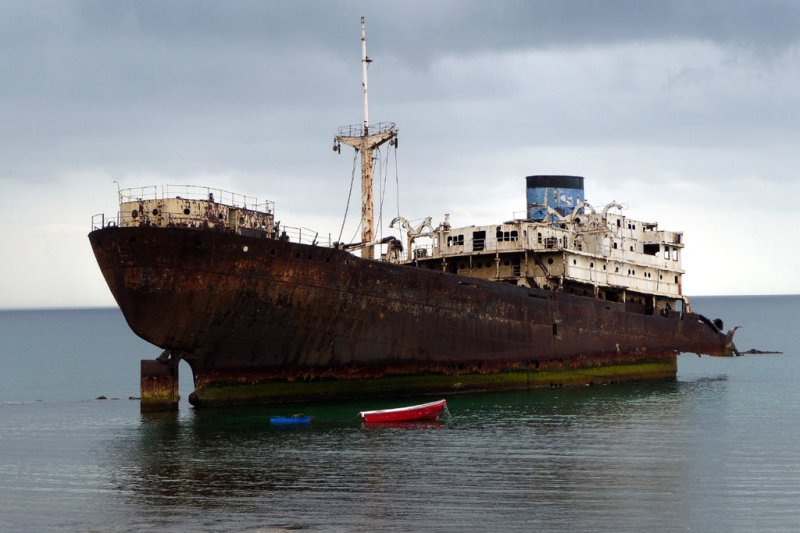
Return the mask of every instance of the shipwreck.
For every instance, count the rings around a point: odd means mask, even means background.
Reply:
[[[333,242],[310,230],[277,223],[274,203],[210,188],[189,186],[148,187],[120,190],[118,214],[94,216],[89,239],[102,274],[133,332],[163,350],[159,357],[141,361],[142,410],[175,409],[178,402],[178,363],[184,359],[193,370],[194,390],[189,399],[194,406],[223,405],[581,385],[675,377],[680,352],[730,357],[735,351],[732,330],[693,311],[682,289],[683,234],[624,216],[618,203],[594,207],[584,199],[584,180],[581,176],[535,175],[525,177],[526,215],[493,225],[452,227],[446,214],[435,226],[429,216],[415,223],[398,216],[391,224],[406,236],[376,239],[373,206],[373,151],[385,143],[396,144],[398,130],[393,123],[370,124],[368,115],[366,39],[362,18],[363,123],[339,129],[333,147],[352,146],[361,159],[361,240],[351,243]]]

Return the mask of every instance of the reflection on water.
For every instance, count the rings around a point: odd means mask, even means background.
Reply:
[[[639,385],[454,396],[447,398],[452,416],[443,423],[363,428],[356,415],[361,409],[388,407],[360,402],[304,406],[304,412],[315,417],[310,427],[276,428],[269,425],[269,415],[285,414],[266,407],[142,416],[141,425],[113,444],[110,463],[115,483],[132,512],[174,518],[176,522],[201,510],[208,527],[330,527],[407,530],[439,526],[488,529],[541,526],[570,528],[619,526],[619,515],[634,516],[637,527],[658,527],[666,518],[680,525],[685,518],[683,503],[700,472],[693,451],[697,439],[703,440],[702,428],[692,422],[695,398],[724,397],[726,388],[725,380],[704,380],[687,383],[670,382]],[[577,504],[583,510],[578,516],[572,511]]]

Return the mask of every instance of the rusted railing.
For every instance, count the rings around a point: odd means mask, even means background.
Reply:
[[[332,247],[332,240],[330,235],[321,235],[317,232],[308,228],[294,227],[281,225],[273,238],[288,240],[289,242],[326,247]],[[213,227],[213,223],[192,216],[178,215],[170,213],[164,213],[159,217],[150,217],[146,215],[138,220],[135,226],[154,224],[157,219],[161,220],[158,226],[196,228],[207,229]],[[100,213],[92,216],[91,221],[91,231],[104,228],[120,226],[121,214],[111,215]],[[228,231],[234,229],[220,222],[220,227]],[[242,226],[237,229],[259,229]]]
[[[332,243],[330,235],[322,236],[316,231],[306,228],[300,228],[282,225],[280,227],[279,234],[277,238],[287,240],[291,242],[318,246],[331,247]]]
[[[119,225],[120,217],[119,211],[116,215],[107,215],[103,213],[93,215],[91,219],[91,229],[92,231],[106,227],[111,227]]]
[[[389,132],[396,132],[396,124],[392,122],[384,122],[376,124],[370,125],[366,133],[363,124],[359,124],[344,126],[340,127],[337,135],[341,137],[363,137],[366,135],[374,135]]]
[[[193,185],[164,185],[160,186],[150,186],[122,189],[119,193],[119,199],[120,203],[144,200],[154,200],[174,198],[211,201],[228,206],[270,213],[274,213],[274,202],[266,201],[259,203],[257,197],[243,195],[220,189]]]

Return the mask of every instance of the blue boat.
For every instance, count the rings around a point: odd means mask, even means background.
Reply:
[[[311,424],[310,423],[313,417],[300,414],[296,415],[286,416],[276,416],[270,417],[270,421],[271,425],[276,426],[303,425]]]

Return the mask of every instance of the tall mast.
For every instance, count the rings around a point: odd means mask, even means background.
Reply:
[[[397,129],[394,123],[380,123],[373,127],[369,126],[367,69],[371,61],[366,52],[366,41],[365,18],[361,16],[362,71],[363,124],[341,127],[334,141],[337,147],[342,143],[351,146],[361,153],[362,220],[361,224],[362,232],[361,239],[362,249],[361,258],[373,259],[375,242],[374,227],[373,170],[373,150],[388,141],[393,141],[397,135]]]
[[[363,108],[363,125],[365,134],[368,133],[369,127],[368,104],[368,85],[367,76],[368,64],[372,61],[367,57],[366,42],[365,17],[361,17],[361,33],[362,55],[362,86]]]

